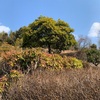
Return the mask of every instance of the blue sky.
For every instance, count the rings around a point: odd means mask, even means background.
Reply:
[[[65,21],[65,22],[69,23],[69,24],[73,29],[74,27],[75,32],[72,34],[75,34],[77,36],[81,35],[88,36],[91,38],[94,43],[96,43],[98,39],[97,38],[98,35],[100,31],[100,0],[0,0],[0,32],[2,31],[9,32],[10,30],[15,31],[19,29],[20,27],[25,26],[26,26],[31,23],[37,18],[41,15],[51,17],[56,20],[60,18],[60,19]]]

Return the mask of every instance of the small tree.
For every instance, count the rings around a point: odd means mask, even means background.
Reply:
[[[95,44],[93,44],[89,46],[91,47],[89,48],[93,49],[97,49],[97,45]]]
[[[100,50],[98,50],[93,48],[87,51],[87,61],[93,63],[95,66],[99,66],[97,65],[100,64]]]
[[[9,35],[8,40],[7,39],[8,44],[14,45],[16,40],[16,32],[12,32],[12,30]]]
[[[89,37],[85,36],[81,36],[83,35],[79,36],[79,38],[77,42],[78,42],[78,49],[82,49],[90,47],[91,43],[91,39]]]
[[[86,52],[90,47],[91,43],[91,39],[90,38],[86,36],[80,35],[79,37],[78,35],[77,44],[75,47],[76,51],[77,49],[78,51],[75,56],[79,59],[84,60],[82,61],[87,61],[87,56]]]
[[[6,42],[7,42],[8,36],[8,34],[4,32],[1,32],[0,35],[0,41],[1,43]]]

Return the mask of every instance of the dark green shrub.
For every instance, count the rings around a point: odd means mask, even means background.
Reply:
[[[95,49],[91,49],[86,52],[87,54],[87,61],[93,63],[96,67],[99,63],[100,65],[100,50]]]

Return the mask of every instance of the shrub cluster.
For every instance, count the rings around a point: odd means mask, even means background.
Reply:
[[[48,69],[61,69],[65,67],[68,68],[81,68],[83,67],[82,62],[82,61],[77,59],[73,57],[67,57],[65,56],[63,57],[57,54],[49,54],[41,51],[37,49],[38,50],[32,49],[27,49],[25,50],[19,50],[21,51],[12,50],[5,53],[4,52],[3,59],[3,64],[6,64],[6,68],[8,65],[9,69],[8,67],[9,70],[7,71],[14,69],[14,70],[18,70],[22,71],[22,72],[27,70],[28,71],[29,69],[32,70],[37,68],[40,67]]]

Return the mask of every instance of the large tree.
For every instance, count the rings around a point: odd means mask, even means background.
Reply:
[[[29,32],[26,34],[24,34],[23,41],[23,47],[36,47],[34,46],[46,47],[48,48],[48,52],[51,53],[51,49],[53,48],[55,49],[59,49],[60,51],[67,48],[69,46],[71,46],[75,44],[76,42],[74,36],[71,34],[73,31],[72,27],[71,29],[70,26],[68,24],[63,21],[59,20],[57,22],[51,18],[41,16],[32,23],[27,27],[30,28],[31,31],[27,31]]]

